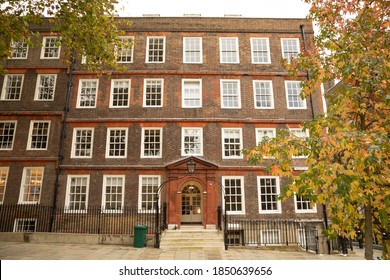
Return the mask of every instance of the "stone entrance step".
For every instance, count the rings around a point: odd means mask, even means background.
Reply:
[[[182,249],[195,249],[218,248],[224,248],[223,232],[219,231],[215,229],[204,229],[203,226],[196,226],[192,225],[188,226],[183,226],[183,224],[180,228],[175,230],[171,229],[166,230],[161,236],[160,249],[166,249],[164,250],[175,249],[173,250]]]

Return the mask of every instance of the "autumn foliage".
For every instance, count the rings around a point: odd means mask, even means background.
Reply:
[[[71,0],[67,1],[55,0],[25,0],[21,1],[0,1],[0,73],[4,72],[3,63],[11,54],[11,42],[25,42],[29,45],[40,44],[37,39],[38,33],[34,31],[31,27],[38,27],[44,24],[43,16],[49,21],[52,34],[60,38],[59,44],[61,44],[65,53],[64,58],[66,62],[70,64],[76,54],[79,57],[83,56],[87,57],[86,70],[98,72],[108,72],[120,68],[117,62],[116,54],[116,50],[123,48],[128,48],[133,43],[121,40],[120,36],[125,33],[122,29],[132,24],[126,20],[119,21],[114,18],[116,11],[115,0]]]
[[[309,71],[311,78],[302,83],[302,99],[312,94],[318,94],[321,83],[337,80],[341,81],[325,95],[328,109],[326,113],[309,122],[302,124],[303,128],[308,130],[310,136],[306,138],[298,138],[285,132],[279,133],[275,139],[264,139],[257,147],[245,150],[248,160],[253,163],[268,162],[268,171],[275,175],[289,177],[291,184],[284,190],[283,198],[297,194],[310,198],[312,202],[325,205],[331,223],[325,233],[330,239],[340,235],[351,238],[356,238],[356,230],[361,230],[365,233],[366,259],[373,259],[372,244],[374,236],[385,245],[384,256],[386,258],[386,233],[389,237],[390,228],[390,79],[390,1],[373,1],[307,0],[311,5],[309,16],[317,26],[318,30],[315,40],[315,51],[302,51],[299,57],[286,66],[292,76],[302,71]],[[292,170],[295,163],[293,155],[297,153],[308,156],[306,162],[309,168],[297,175]]]

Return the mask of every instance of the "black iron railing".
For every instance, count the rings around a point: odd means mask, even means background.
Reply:
[[[252,220],[236,218],[236,217],[229,215],[226,220],[227,239],[226,241],[228,246],[283,246],[296,245],[300,246],[307,251],[314,251],[318,253],[318,228],[312,223],[293,220],[268,219],[266,220],[261,219]]]
[[[155,226],[155,210],[141,210],[136,207],[124,207],[119,210],[106,210],[98,206],[92,206],[88,207],[84,210],[73,210],[62,207],[45,206],[44,205],[0,205],[0,232],[28,231],[43,232],[72,233],[105,234],[127,234],[134,235],[134,225],[147,225],[147,234],[154,234]],[[160,225],[159,228],[164,228],[166,224],[166,212],[164,208],[161,211]]]

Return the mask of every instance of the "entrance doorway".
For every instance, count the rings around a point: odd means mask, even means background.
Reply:
[[[188,185],[183,188],[182,193],[181,220],[182,223],[194,224],[198,224],[202,223],[202,201],[201,190],[195,185]]]

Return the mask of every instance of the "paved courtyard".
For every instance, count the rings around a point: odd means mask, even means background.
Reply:
[[[156,249],[152,247],[140,248],[135,248],[130,246],[114,245],[82,244],[54,243],[0,242],[0,259],[3,260],[364,260],[364,249],[355,248],[346,256],[338,254],[327,255],[318,255],[313,253],[302,251],[288,251],[265,250],[249,248],[248,249],[236,248],[229,248],[229,250],[220,249],[188,250],[170,250]],[[376,250],[373,255],[375,259],[381,256],[381,252]]]

